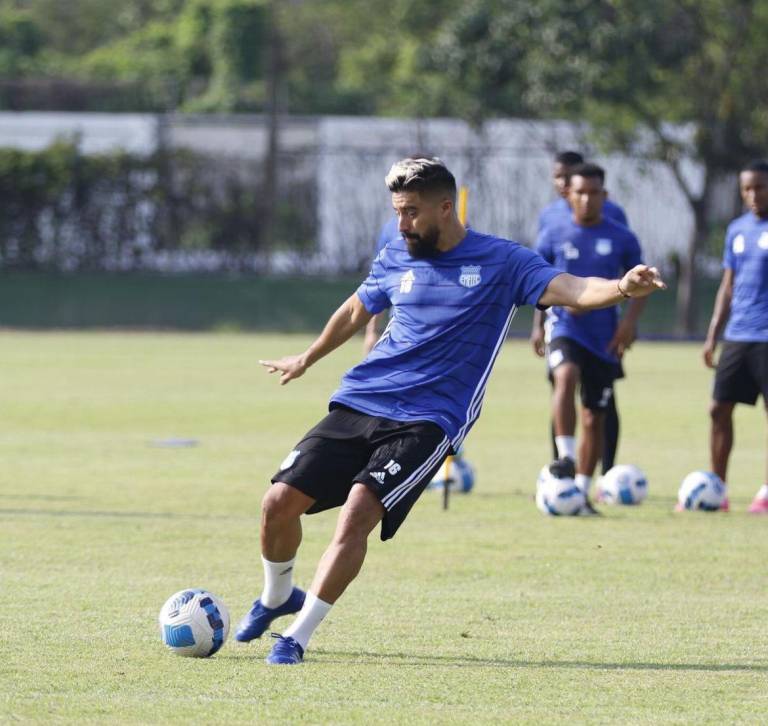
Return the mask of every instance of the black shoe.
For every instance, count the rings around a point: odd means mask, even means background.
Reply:
[[[549,467],[549,471],[552,476],[558,479],[571,479],[575,478],[575,461],[569,457],[563,457],[553,461]]]
[[[585,498],[585,502],[581,509],[579,510],[578,515],[581,516],[603,516],[602,512],[601,512],[594,507],[589,498]]]

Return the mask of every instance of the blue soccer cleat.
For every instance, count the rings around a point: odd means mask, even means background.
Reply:
[[[273,632],[272,637],[277,639],[269,655],[266,657],[265,662],[271,665],[293,665],[300,664],[303,660],[304,650],[297,641],[291,637],[285,637]]]
[[[260,638],[274,620],[281,616],[298,612],[303,606],[306,595],[304,591],[294,586],[287,601],[276,608],[268,608],[261,604],[260,600],[256,600],[252,608],[242,619],[235,634],[235,639],[240,642],[248,642],[254,639]]]

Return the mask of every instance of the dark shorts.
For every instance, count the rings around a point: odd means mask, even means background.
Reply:
[[[580,372],[580,397],[582,405],[586,408],[592,410],[605,411],[613,397],[613,385],[615,380],[624,377],[623,369],[620,363],[611,363],[601,358],[570,338],[558,337],[551,341],[547,347],[547,361],[550,381],[552,381],[552,371],[563,363],[570,362],[577,366]]]
[[[713,400],[741,403],[755,405],[758,395],[763,395],[764,402],[768,402],[768,342],[746,342],[724,341],[716,371],[713,390]]]
[[[328,415],[297,444],[273,477],[272,482],[284,482],[316,500],[307,513],[311,514],[344,505],[354,483],[359,482],[371,489],[381,501],[386,511],[382,522],[381,539],[386,540],[393,536],[422,492],[437,472],[450,451],[450,443],[444,431],[432,422],[400,422],[364,414],[343,406],[334,406]]]

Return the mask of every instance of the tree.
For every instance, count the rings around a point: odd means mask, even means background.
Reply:
[[[481,100],[485,115],[505,114],[514,109],[509,102],[517,93],[521,112],[541,116],[563,116],[590,121],[602,146],[664,162],[671,170],[692,211],[695,224],[681,268],[677,308],[679,331],[692,332],[695,326],[694,288],[697,256],[710,234],[711,222],[708,211],[715,184],[726,175],[732,175],[744,161],[764,154],[768,127],[768,59],[768,4],[759,0],[570,0],[541,0],[523,7],[515,0],[476,0],[466,3],[462,14],[443,26],[443,41],[432,51],[433,63],[440,63],[448,52],[455,62],[450,67],[463,68],[464,96]],[[498,86],[488,83],[488,74],[480,72],[494,48],[492,28],[505,24],[510,50],[502,50],[499,62],[508,68],[497,72]],[[704,175],[698,188],[685,173],[685,160],[698,161]],[[476,44],[462,41],[482,17],[488,18]]]

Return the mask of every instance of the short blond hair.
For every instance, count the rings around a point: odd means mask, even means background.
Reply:
[[[456,182],[454,176],[440,159],[436,158],[406,158],[394,163],[385,178],[385,182],[390,192],[424,192],[431,193],[442,192],[455,201],[456,197]]]

